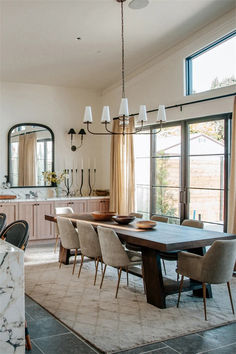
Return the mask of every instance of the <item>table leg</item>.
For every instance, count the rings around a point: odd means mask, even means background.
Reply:
[[[161,264],[161,260],[158,251],[146,248],[142,248],[143,270],[144,275],[144,279],[146,286],[146,295],[148,303],[160,308],[166,308],[164,287],[162,275]]]
[[[59,260],[60,262],[67,265],[69,264],[70,250],[68,249],[63,248],[60,242]]]

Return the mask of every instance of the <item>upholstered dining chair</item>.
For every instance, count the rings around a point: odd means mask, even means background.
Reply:
[[[6,214],[4,213],[0,213],[0,234],[5,227],[6,223]]]
[[[116,289],[115,298],[117,298],[122,270],[125,269],[127,274],[127,286],[128,284],[128,267],[135,265],[142,264],[141,256],[137,255],[137,253],[124,249],[121,242],[118,237],[115,231],[109,228],[105,228],[100,226],[97,227],[102,256],[103,262],[105,264],[102,276],[101,284],[100,285],[100,290],[102,287],[104,278],[106,270],[107,265],[114,267],[118,269],[118,280]]]
[[[7,226],[2,232],[0,236],[1,238],[15,246],[23,250],[25,250],[26,247],[28,243],[29,235],[29,228],[28,223],[24,220],[17,220],[8,225]]]
[[[206,284],[216,284],[227,283],[228,291],[233,314],[234,314],[234,309],[230,286],[230,281],[232,277],[236,256],[236,240],[216,240],[204,256],[197,255],[189,252],[180,252],[178,257],[177,268],[176,272],[181,275],[181,280],[179,288],[179,293],[177,307],[179,307],[180,298],[183,285],[184,277],[185,276],[202,283],[203,293],[203,297],[205,320],[207,320],[206,301]]]
[[[173,261],[177,261],[178,259],[178,255],[180,251],[181,250],[175,250],[177,251],[160,252],[160,256],[162,260]],[[182,223],[181,225],[190,227],[203,229],[204,225],[202,221],[187,219],[185,219]],[[177,273],[177,280],[179,280],[179,276]]]
[[[142,213],[132,212],[128,214],[130,215],[128,216],[133,216],[137,218],[143,218],[143,214]]]
[[[70,207],[55,207],[55,213],[56,215],[69,214],[73,214],[74,212],[72,208]],[[56,240],[55,244],[54,253],[56,253],[57,246],[59,238],[59,232],[58,227],[56,222]]]
[[[168,223],[168,217],[154,215],[151,217],[151,220],[165,223]]]
[[[99,261],[102,261],[102,256],[98,235],[91,224],[82,221],[78,221],[77,224],[78,233],[79,237],[81,254],[81,262],[78,274],[78,278],[80,276],[81,270],[83,265],[84,257],[87,257],[95,260],[95,271],[94,286],[96,283],[97,273],[98,269]]]
[[[154,214],[151,218],[151,220],[165,223],[168,223],[168,217],[161,216],[155,215]],[[164,259],[162,259],[162,263],[165,275],[167,274],[165,264]]]
[[[75,249],[75,254],[72,272],[73,275],[74,273],[75,268],[78,249],[80,248],[80,244],[77,230],[74,227],[71,221],[67,218],[58,216],[57,218],[57,222],[61,241],[62,247],[65,249]],[[60,263],[59,267],[61,268],[61,260]]]

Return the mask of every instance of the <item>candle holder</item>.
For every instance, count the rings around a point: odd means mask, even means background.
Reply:
[[[93,192],[96,180],[96,169],[91,170],[89,167],[88,172],[88,181],[89,191],[89,195],[90,197]],[[91,183],[92,177],[92,171],[93,173],[93,183]]]
[[[71,188],[73,184],[73,169],[69,170],[71,169],[65,169],[65,173],[66,175],[64,179],[64,182],[66,190],[66,195],[67,197],[71,196]]]
[[[84,171],[82,167],[81,172],[81,180],[80,191],[80,195],[82,198],[83,195],[82,194],[83,180]]]

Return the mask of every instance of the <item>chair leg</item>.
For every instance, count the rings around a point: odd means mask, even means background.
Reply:
[[[144,290],[144,294],[146,294],[146,287],[144,275],[144,271],[143,262],[141,266],[142,274],[143,284]]]
[[[64,258],[64,255],[65,249],[63,248],[62,254],[60,258]],[[59,268],[61,268],[62,261],[60,259]]]
[[[180,300],[183,284],[184,278],[183,274],[181,277],[181,281],[179,287],[179,291],[177,305],[177,309],[179,306]]]
[[[78,279],[80,276],[81,270],[83,265],[84,255],[81,255],[81,261],[79,270],[78,275]]]
[[[162,263],[165,275],[167,274],[164,260],[162,258]]]
[[[74,274],[75,267],[76,263],[77,253],[77,249],[75,249],[75,255],[74,259],[73,266],[72,274]]]
[[[25,346],[27,351],[33,350],[32,349],[32,347],[29,333],[27,325],[27,323],[25,320],[25,342],[26,340]]]
[[[207,316],[206,305],[206,284],[204,283],[202,283],[203,295],[204,310],[205,320],[207,320]]]
[[[126,271],[127,281],[127,288],[129,286],[129,282],[128,271],[128,267],[126,267]]]
[[[107,264],[105,264],[104,269],[102,276],[101,282],[100,285],[100,290],[102,287],[104,278],[106,270]]]
[[[56,253],[57,245],[59,237],[59,236],[57,233],[56,239],[54,251],[54,253]]]
[[[231,293],[230,282],[227,282],[228,291],[230,299],[232,310],[233,314],[235,314],[234,310],[233,301]]]
[[[99,262],[99,256],[95,261],[95,274],[94,285],[95,287],[96,281],[98,268]]]
[[[118,276],[118,280],[117,285],[115,298],[117,298],[119,287],[121,275],[122,269],[122,267],[119,268]]]

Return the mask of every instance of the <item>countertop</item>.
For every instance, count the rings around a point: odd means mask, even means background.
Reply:
[[[82,197],[60,197],[44,198],[38,197],[40,198],[27,198],[29,199],[24,198],[8,199],[0,200],[0,204],[7,203],[26,202],[36,202],[55,201],[66,201],[85,200],[89,200],[104,199],[108,199],[111,197],[107,196],[86,196]]]

